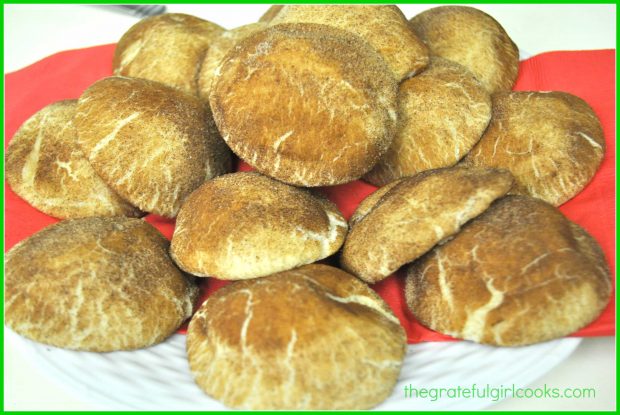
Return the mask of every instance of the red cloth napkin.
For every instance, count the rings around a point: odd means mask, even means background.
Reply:
[[[602,166],[590,184],[578,195],[560,208],[565,215],[585,228],[601,245],[609,262],[615,284],[614,241],[615,117],[615,50],[597,50],[591,51],[557,52],[544,53],[521,62],[520,73],[515,90],[556,90],[568,92],[581,97],[591,105],[601,120],[606,138],[607,150]],[[98,79],[111,75],[114,44],[58,53],[18,71],[5,75],[5,148],[13,134],[26,119],[45,106],[58,100],[79,97],[83,90]],[[5,251],[23,239],[57,220],[38,211],[14,194],[5,182]],[[409,343],[452,340],[421,326],[407,310],[403,296],[403,278],[398,273],[373,287],[390,305],[407,331]],[[326,195],[335,202],[346,217],[350,217],[359,202],[376,188],[363,182],[357,181],[349,184],[322,189]],[[615,308],[613,299],[597,320],[573,336],[596,336],[615,334]],[[146,219],[156,226],[169,239],[174,229],[174,222],[150,214]],[[226,283],[209,277],[203,281],[203,298]],[[249,170],[248,166],[241,162],[240,170]]]

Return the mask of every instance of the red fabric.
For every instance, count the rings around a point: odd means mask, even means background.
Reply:
[[[584,191],[560,208],[565,215],[585,228],[601,245],[607,257],[615,279],[614,205],[615,101],[615,50],[599,50],[595,51],[551,52],[533,57],[521,63],[521,71],[515,90],[554,90],[565,91],[580,96],[592,106],[602,122],[607,144],[606,156],[599,171]],[[95,81],[112,73],[111,65],[114,45],[105,45],[85,49],[62,52],[51,56],[21,70],[5,75],[5,146],[21,124],[42,107],[58,100],[79,97],[83,90]],[[5,183],[5,250],[9,249],[16,243],[57,220],[39,212],[14,194]],[[403,298],[402,276],[395,275],[377,284],[373,287],[391,306],[407,331],[409,342],[450,340],[451,338],[434,332],[419,325],[407,310]],[[349,184],[323,189],[326,195],[335,202],[348,219],[359,202],[376,188],[358,180]],[[573,335],[577,336],[614,335],[615,311],[613,298],[605,311],[595,322]],[[146,219],[155,225],[169,239],[174,228],[174,222],[150,214]],[[203,298],[226,283],[211,278],[203,281]],[[242,163],[239,169],[248,170],[248,166]]]

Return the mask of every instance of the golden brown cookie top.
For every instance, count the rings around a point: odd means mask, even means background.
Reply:
[[[142,210],[168,217],[174,217],[184,199],[205,180],[230,171],[230,154],[214,127],[209,129],[209,115],[201,101],[183,92],[156,82],[136,78],[110,77],[99,81],[88,88],[79,99],[74,120],[78,135],[78,142],[93,167],[100,177],[120,195]]]
[[[191,313],[198,291],[194,283],[178,270],[168,255],[168,242],[157,230],[143,220],[120,217],[103,218],[93,217],[63,221],[46,228],[16,245],[6,254],[5,263],[6,276],[5,311],[7,325],[18,333],[33,340],[63,348],[103,352],[107,351],[136,349],[158,343],[173,333]]]
[[[570,199],[581,191],[593,177],[603,159],[605,151],[605,140],[600,122],[595,113],[585,101],[573,95],[562,92],[534,92],[521,91],[497,94],[493,96],[493,117],[485,134],[463,161],[469,165],[499,167],[509,169],[516,178],[515,193],[537,197],[558,206]]]
[[[342,244],[347,230],[346,222],[334,204],[321,196],[315,195],[306,190],[293,187],[254,172],[245,172],[225,175],[205,183],[190,196],[180,210],[177,220],[171,248],[172,256],[182,269],[199,276],[214,276],[221,279],[244,279],[260,277],[320,260],[336,252]]]
[[[456,62],[468,68],[482,83],[490,93],[511,90],[517,77],[519,66],[519,52],[517,47],[500,24],[489,15],[475,8],[462,6],[443,6],[430,9],[417,15],[410,20],[412,29],[428,46],[432,55],[436,55]]]
[[[191,94],[195,94],[197,87],[197,77],[201,62],[212,41],[220,35],[225,29],[211,22],[185,14],[171,13],[146,18],[141,20],[129,29],[118,42],[113,60],[114,74],[147,79],[157,81],[180,89]]]
[[[203,101],[208,101],[212,83],[216,70],[229,50],[233,48],[238,42],[253,33],[267,27],[266,23],[259,22],[238,27],[224,32],[218,37],[213,40],[205,56],[200,69],[198,77],[198,95]]]
[[[254,409],[358,409],[374,407],[389,395],[398,376],[405,352],[405,334],[397,319],[382,299],[367,286],[349,274],[330,266],[314,264],[254,280],[236,282],[215,292],[195,315],[190,324],[188,335],[188,353],[191,369],[199,386],[212,396],[233,408]],[[351,381],[358,385],[351,390]]]
[[[429,64],[429,52],[427,47],[416,35],[411,28],[409,23],[398,7],[391,5],[324,5],[286,5],[271,19],[271,24],[290,23],[309,23],[324,24],[348,31],[359,36],[367,42],[384,58],[397,80],[406,79],[420,72]]]
[[[364,178],[375,185],[383,185],[401,177],[408,176],[430,169],[453,166],[470,151],[483,134],[491,118],[491,98],[482,85],[465,67],[443,58],[433,57],[429,68],[422,73],[401,83],[399,89],[399,128],[389,149],[376,166]]]
[[[396,100],[397,84],[382,58],[367,44],[356,35],[324,25],[310,24],[281,24],[261,31],[247,37],[231,50],[217,72],[210,99],[214,117],[224,139],[235,153],[262,173],[291,184],[303,186],[317,186],[344,183],[358,178],[371,168],[391,143],[396,119]]]
[[[467,224],[453,239],[435,248],[408,268],[406,293],[408,305],[418,320],[434,330],[460,338],[493,345],[516,346],[531,344],[565,336],[588,324],[598,316],[608,302],[611,288],[609,271],[603,254],[596,241],[581,228],[568,220],[554,207],[538,199],[524,196],[508,196],[497,201],[484,213]]]
[[[455,167],[448,169],[430,170],[400,181],[384,192],[380,198],[373,197],[373,202],[360,204],[366,215],[354,214],[355,221],[345,241],[341,258],[341,267],[367,282],[374,283],[387,277],[403,265],[416,259],[428,251],[435,245],[451,237],[458,232],[463,224],[482,213],[496,199],[507,194],[514,180],[508,171],[497,169],[470,169]]]
[[[58,218],[72,218],[92,216],[123,216],[138,217],[142,215],[140,211],[121,198],[103,182],[93,169],[78,145],[76,132],[72,122],[77,100],[65,100],[48,105],[29,118],[14,135],[7,150],[6,159],[6,177],[13,191],[33,206],[45,213]]]

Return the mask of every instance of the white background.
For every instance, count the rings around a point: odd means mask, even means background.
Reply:
[[[129,27],[138,21],[136,17],[109,11],[99,6],[57,5],[4,5],[5,72],[17,70],[58,51],[116,42]],[[500,21],[517,45],[528,55],[554,50],[566,50],[615,48],[616,14],[615,5],[475,5]],[[491,408],[499,410],[615,410],[615,357],[614,338],[584,339],[575,353],[566,361],[532,385],[532,387],[579,387],[596,388],[597,398],[580,400],[544,400],[508,399]],[[94,407],[44,374],[9,343],[5,347],[5,370],[4,377],[6,410],[88,410]],[[268,5],[169,5],[167,11],[189,13],[230,28],[257,21]],[[401,5],[404,13],[408,18],[434,5]]]

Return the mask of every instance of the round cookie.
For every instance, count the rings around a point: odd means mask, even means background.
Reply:
[[[401,83],[399,89],[399,104],[400,124],[391,147],[375,167],[365,176],[365,180],[376,185],[383,185],[401,177],[410,176],[425,170],[452,166],[465,156],[478,141],[484,132],[491,118],[491,97],[480,83],[467,69],[460,65],[442,58],[433,57],[429,68],[422,73]]]
[[[511,92],[493,95],[493,117],[484,135],[463,161],[466,165],[499,167],[509,169],[515,177],[516,183],[513,193],[533,196],[558,206],[570,199],[580,192],[594,176],[604,156],[605,150],[605,140],[600,122],[596,115],[586,102],[576,96],[562,92]]]
[[[603,254],[596,241],[581,228],[568,220],[554,207],[540,200],[524,196],[508,196],[494,203],[487,211],[466,225],[452,240],[435,248],[425,256],[408,267],[406,289],[407,304],[418,320],[431,329],[459,338],[499,346],[520,346],[546,341],[568,335],[590,323],[600,314],[608,302],[611,288],[610,274]]]
[[[230,153],[209,118],[208,112],[199,99],[157,82],[133,78],[111,77],[96,82],[83,93],[78,102],[74,122],[78,135],[78,142],[97,174],[121,196],[142,210],[167,217],[174,217],[184,199],[206,180],[230,171],[231,165]]]
[[[427,47],[416,35],[411,28],[409,23],[398,7],[391,5],[286,5],[271,19],[271,24],[290,23],[310,23],[323,24],[348,31],[357,35],[366,41],[384,58],[394,75],[399,81],[410,77],[421,71],[429,64],[429,52]]]
[[[268,22],[272,20],[281,10],[284,6],[285,5],[273,5],[268,8],[268,10],[260,17],[259,22]]]
[[[198,94],[201,99],[208,101],[215,72],[218,67],[229,50],[231,49],[240,41],[251,34],[267,27],[267,24],[259,22],[238,27],[234,29],[224,32],[212,42],[206,54],[201,66],[198,78]]]
[[[369,196],[373,202],[359,204],[364,213],[356,213],[350,231],[345,240],[340,261],[342,268],[369,283],[374,283],[386,278],[405,264],[411,262],[424,254],[437,244],[451,237],[458,232],[463,224],[482,213],[496,199],[506,194],[510,189],[514,179],[507,170],[478,168],[470,169],[456,167],[448,169],[429,170],[412,177],[404,179],[390,186],[387,191],[379,189],[383,196],[377,197]]]
[[[172,13],[149,17],[141,20],[129,29],[122,37],[116,47],[113,61],[114,75],[142,78],[160,82],[179,89],[191,94],[195,94],[197,89],[197,78],[201,63],[209,46],[225,29],[211,22],[189,15]]]
[[[475,8],[463,6],[442,6],[430,9],[417,15],[410,20],[411,26],[415,32],[428,46],[431,54],[451,60],[464,66],[472,72],[482,83],[490,93],[510,90],[516,81],[519,67],[519,52],[517,47],[500,24],[489,15]]]
[[[168,241],[153,227],[142,220],[119,217],[109,218],[92,217],[66,220],[46,228],[14,246],[5,256],[5,322],[12,330],[32,340],[58,347],[85,351],[106,352],[118,350],[130,350],[149,346],[162,341],[173,333],[191,313],[198,294],[196,285],[176,267],[168,255]]]
[[[182,269],[197,276],[215,276],[220,279],[234,280],[260,277],[317,261],[335,253],[343,243],[347,230],[347,223],[334,204],[320,196],[282,183],[254,172],[241,172],[223,176],[207,182],[189,196],[179,213],[171,246],[171,256]]]
[[[49,215],[59,218],[72,218],[92,216],[123,216],[138,217],[142,215],[140,211],[121,198],[107,186],[95,172],[78,146],[76,132],[72,122],[77,100],[65,100],[48,105],[29,118],[14,135],[8,147],[6,157],[6,178],[13,191],[34,207]]]
[[[366,409],[374,407],[389,396],[397,380],[406,351],[405,333],[394,314],[380,297],[367,286],[352,276],[334,267],[314,264],[259,279],[234,283],[216,291],[193,317],[188,330],[187,348],[190,367],[197,383],[206,393],[232,408],[266,410],[309,410]]]
[[[229,53],[217,72],[210,97],[210,103],[216,123],[224,139],[233,151],[260,172],[290,184],[302,186],[319,186],[340,184],[355,180],[371,169],[391,144],[395,126],[397,84],[384,61],[371,47],[356,35],[324,25],[310,24],[280,24],[253,34],[242,41]]]

